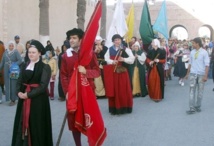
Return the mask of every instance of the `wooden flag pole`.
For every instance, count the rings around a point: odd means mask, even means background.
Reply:
[[[60,131],[57,141],[56,146],[59,146],[63,132],[65,125],[67,116],[67,112],[66,110],[65,114],[62,125]]]

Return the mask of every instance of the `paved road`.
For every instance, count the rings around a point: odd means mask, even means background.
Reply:
[[[99,99],[98,101],[107,129],[108,136],[103,145],[104,146],[214,146],[214,93],[212,89],[214,85],[211,79],[206,83],[204,97],[202,107],[202,112],[192,115],[188,115],[184,112],[188,109],[188,94],[189,88],[187,82],[184,87],[179,86],[177,78],[173,78],[173,81],[166,81],[165,99],[158,103],[151,101],[148,96],[144,98],[134,98],[134,102],[133,113],[124,115],[116,116],[110,115],[108,112],[108,104],[106,99]],[[16,106],[9,107],[7,102],[0,105],[0,146],[10,146],[14,117]],[[52,122],[54,143],[56,143],[58,135],[65,111],[65,102],[60,102],[56,100],[51,101]],[[72,136],[66,125],[61,142],[61,146],[73,146],[74,144]],[[83,146],[87,146],[87,138],[82,135],[82,140]]]

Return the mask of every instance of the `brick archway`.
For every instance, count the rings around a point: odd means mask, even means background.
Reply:
[[[186,31],[188,35],[188,31],[185,26],[178,24],[176,25],[175,25],[171,28],[169,32],[169,36],[172,37],[172,33],[175,28],[180,27],[184,28]]]
[[[201,27],[207,27],[210,31],[210,40],[213,40],[213,37],[214,33],[213,35],[214,30],[213,30],[212,26],[211,26],[207,24],[206,24]]]

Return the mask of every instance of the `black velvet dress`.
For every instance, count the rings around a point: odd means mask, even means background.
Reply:
[[[50,105],[48,96],[47,89],[51,75],[51,70],[49,66],[49,65],[44,64],[40,59],[40,61],[36,63],[34,67],[34,71],[28,70],[26,70],[27,64],[23,64],[21,71],[20,76],[17,82],[17,95],[19,91],[20,92],[25,92],[26,86],[23,85],[23,83],[28,84],[39,84],[39,87],[31,88],[31,92],[28,92],[28,96],[31,100],[30,111],[29,122],[29,126],[31,142],[31,146],[53,146],[52,133],[51,114],[50,109]],[[28,138],[26,135],[23,141],[22,137],[22,122],[23,102],[24,100],[19,98],[18,102],[17,107],[14,123],[13,135],[12,140],[12,146],[28,146]]]

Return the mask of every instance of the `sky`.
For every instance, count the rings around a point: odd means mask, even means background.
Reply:
[[[210,15],[213,16],[209,13],[212,12],[213,12],[214,0],[202,0],[204,1],[198,0],[167,0],[165,1],[170,1],[175,3],[182,8],[192,15],[197,18],[201,21],[205,23],[213,24],[213,19],[211,19]],[[134,3],[143,2],[146,0],[122,0],[123,3],[131,3],[133,1]],[[118,0],[107,0],[107,5],[114,5],[117,1]],[[158,2],[159,2],[164,0],[155,0],[153,1]],[[154,4],[155,6],[155,3]]]
[[[209,17],[210,13],[210,10],[212,10],[213,12],[214,0],[202,0],[204,1],[198,0],[167,0],[165,1],[170,1],[175,3],[191,14],[197,18],[200,18],[201,21],[208,22],[212,24],[213,22],[210,21],[214,21]],[[146,0],[122,0],[123,3],[131,3],[133,1],[135,3],[139,2],[143,2]],[[107,0],[107,5],[114,5],[115,2],[117,2],[117,0]],[[162,0],[153,0],[157,2],[158,1],[164,1]]]

